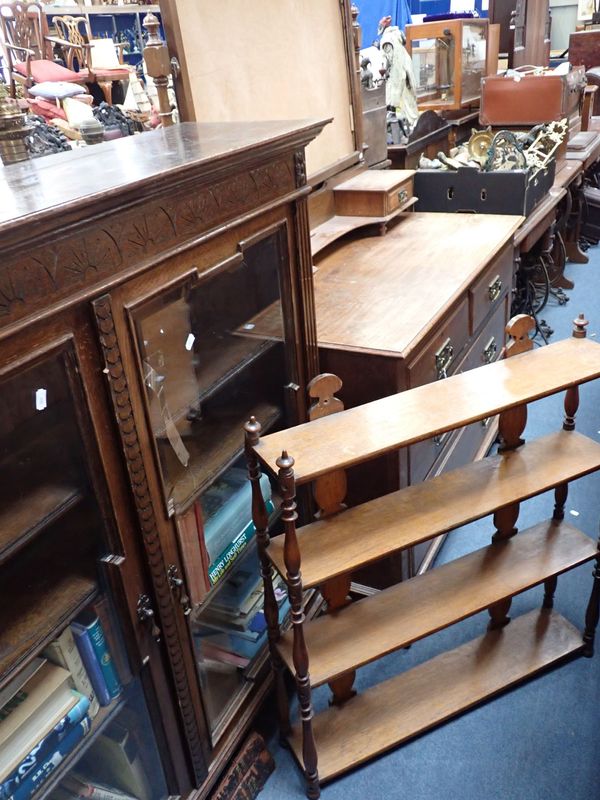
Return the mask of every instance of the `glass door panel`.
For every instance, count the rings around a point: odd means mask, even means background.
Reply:
[[[83,412],[74,398],[82,394],[71,352],[65,348],[0,379],[0,543],[0,797],[28,800],[47,797],[63,779],[72,765],[80,762],[85,752],[97,752],[106,738],[117,737],[110,759],[95,758],[97,782],[142,800],[158,800],[167,794],[138,679],[132,676],[122,642],[118,620],[103,580],[102,558],[110,553],[104,518],[97,501],[79,419]],[[136,760],[154,777],[144,797],[113,781],[114,763],[123,751],[132,755],[136,738]],[[117,724],[134,731],[128,741],[123,733],[116,737]],[[93,796],[82,789],[80,796]],[[102,800],[120,800],[106,796]]]

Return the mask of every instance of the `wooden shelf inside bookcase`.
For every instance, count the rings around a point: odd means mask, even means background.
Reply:
[[[221,418],[211,418],[209,424],[198,423],[200,427],[197,437],[186,437],[183,441],[190,455],[188,466],[184,467],[178,460],[168,441],[164,440],[162,446],[168,458],[168,473],[172,486],[171,499],[178,512],[184,511],[208,484],[215,480],[243,451],[243,426],[251,415],[255,416],[267,431],[279,418],[282,412],[277,406],[263,401],[252,408],[237,414]]]
[[[0,606],[0,686],[20,669],[26,659],[40,650],[97,595],[98,589],[95,571],[94,542],[90,528],[90,514],[82,512],[83,506],[79,505],[57,523],[52,532],[48,531],[11,559],[2,569],[2,595],[10,600]]]
[[[53,481],[51,476],[46,473],[23,495],[20,494],[23,488],[22,483],[18,494],[11,492],[10,496],[5,496],[5,492],[0,489],[0,564],[2,564],[47,527],[58,520],[82,500],[83,495],[79,487],[68,482]]]
[[[569,338],[529,352],[381,399],[308,423],[263,437],[255,449],[259,457],[273,472],[277,472],[276,460],[284,449],[294,458],[296,483],[302,484],[330,471],[347,467],[390,451],[497,414],[503,410],[550,395],[576,384],[580,384],[600,377],[600,344],[589,339]]]
[[[317,586],[325,580],[351,571],[400,549],[416,544],[484,516],[512,502],[520,501],[541,493],[564,481],[580,477],[600,468],[600,444],[574,431],[560,431],[527,443],[516,450],[468,464],[422,483],[407,487],[298,529],[297,533],[302,559],[303,587]],[[283,556],[284,535],[272,537],[267,553],[278,571],[285,576],[286,572]]]
[[[547,578],[561,573],[592,559],[598,555],[597,544],[570,524],[551,520],[540,523],[505,542],[495,543],[407,581],[400,583],[337,611],[324,615],[305,627],[305,638],[310,658],[311,685],[316,686],[449,626],[490,606],[497,601],[513,596],[541,583]],[[279,642],[278,649],[289,669],[294,672],[292,653],[293,633],[288,631]]]
[[[205,347],[195,354],[200,364],[200,372],[198,376],[190,376],[191,380],[198,383],[198,394],[192,407],[188,401],[190,393],[188,382],[178,386],[172,384],[166,388],[167,399],[171,418],[176,422],[188,415],[192,408],[197,408],[221,389],[243,370],[267,353],[277,344],[276,340],[269,339],[257,342],[257,337],[249,337],[237,331],[235,335],[230,335],[220,340],[212,342],[212,347]],[[154,430],[154,435],[159,438],[165,435],[165,426],[161,425]]]
[[[334,706],[314,717],[312,723],[317,747],[319,778],[325,781],[443,722],[537,673],[546,667],[580,651],[582,647],[581,633],[556,612],[542,610],[531,612],[514,620],[503,629],[489,632],[472,641],[409,670],[354,697],[341,706]],[[302,745],[300,727],[294,726],[290,739],[291,748],[302,765]]]

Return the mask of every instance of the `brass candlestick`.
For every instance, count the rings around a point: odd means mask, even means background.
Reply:
[[[6,165],[26,160],[30,157],[25,143],[25,139],[33,127],[25,122],[25,114],[19,109],[17,101],[7,96],[0,96],[0,159]]]

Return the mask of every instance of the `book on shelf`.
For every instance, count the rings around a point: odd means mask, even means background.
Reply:
[[[98,698],[100,705],[104,706],[110,704],[111,700],[119,696],[122,690],[99,618],[92,610],[85,610],[71,626],[79,653]]]
[[[44,758],[40,762],[11,793],[8,800],[29,800],[32,796],[56,770],[64,760],[75,748],[89,731],[91,727],[91,720],[87,715],[70,730],[54,751]]]
[[[50,661],[68,670],[72,677],[74,686],[76,690],[87,697],[89,701],[89,716],[93,719],[99,711],[99,703],[95,692],[76,645],[72,630],[68,626],[56,640],[49,644],[44,651],[44,656]]]
[[[148,771],[143,761],[141,751],[134,733],[136,722],[134,717],[128,725],[122,724],[122,719],[126,719],[125,710],[103,731],[97,736],[92,745],[83,755],[77,767],[92,782],[112,786],[117,790],[141,800],[151,800],[152,794],[148,778]]]
[[[239,557],[244,551],[256,532],[253,522],[249,520],[244,527],[209,566],[208,574],[211,586],[216,585],[231,568]],[[274,510],[274,506],[271,500],[266,500],[267,513],[271,514]]]
[[[205,624],[203,622],[194,627],[193,634],[198,646],[198,652],[202,655],[206,646],[217,648],[239,656],[248,660],[248,664],[256,656],[266,642],[266,624],[262,632],[246,630],[241,631]],[[290,608],[289,601],[286,595],[279,606],[279,622],[283,622]],[[213,657],[218,651],[213,649]]]
[[[90,607],[97,616],[106,639],[109,651],[112,657],[117,676],[121,686],[129,684],[133,678],[130,668],[126,653],[114,612],[107,597],[103,596],[93,602]]]
[[[43,737],[47,735],[80,700],[81,695],[71,688],[71,675],[69,671],[46,660],[41,667],[32,675],[0,710],[0,774],[9,774]]]
[[[203,542],[203,533],[199,525],[196,503],[194,503],[184,512],[176,517],[176,528],[187,591],[192,605],[196,606],[201,603],[210,587],[208,579],[208,566],[202,552]]]
[[[36,657],[29,662],[26,666],[21,669],[15,678],[8,682],[0,692],[0,710],[18,693],[26,682],[44,665],[46,660],[41,657]]]
[[[231,532],[238,533],[246,528],[251,517],[251,485],[245,469],[234,467],[227,470],[203,493],[199,501],[202,509],[205,542],[211,564],[218,561],[222,553],[227,550],[234,538]],[[267,475],[263,474],[260,480],[261,490],[265,501],[270,501],[272,493],[271,485]]]
[[[60,787],[67,795],[62,798],[57,798],[54,800],[72,800],[75,798],[90,798],[93,800],[137,800],[133,795],[125,793],[108,784],[90,780],[86,775],[75,770],[71,770],[62,781]]]
[[[6,800],[11,797],[16,788],[23,783],[28,776],[55,752],[74,727],[78,725],[87,715],[90,705],[89,699],[85,695],[78,693],[78,700],[68,713],[44,736],[35,745],[32,750],[25,755],[19,760],[6,761],[2,756],[2,767],[0,771],[0,800]]]
[[[199,657],[202,663],[206,663],[207,661],[211,661],[215,664],[225,664],[237,667],[243,669],[250,663],[251,659],[247,657],[238,654],[214,644],[211,640],[206,639],[202,641],[202,648],[199,654]]]

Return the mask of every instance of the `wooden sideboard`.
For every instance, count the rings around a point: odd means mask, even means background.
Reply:
[[[69,625],[85,603],[106,595],[122,634],[130,673],[121,699],[102,709],[83,742],[92,759],[97,736],[114,723],[125,727],[130,740],[145,740],[140,757],[151,785],[148,800],[165,800],[169,796],[205,798],[238,746],[270,685],[265,646],[259,647],[245,667],[218,660],[219,647],[208,652],[204,623],[223,584],[212,585],[195,567],[203,528],[190,532],[181,522],[191,507],[195,519],[204,491],[243,456],[243,422],[254,412],[270,428],[290,426],[306,418],[306,384],[318,371],[304,148],[323,129],[324,121],[200,124],[190,123],[0,169],[0,388],[0,457],[2,465],[0,555],[0,690]],[[278,339],[256,339],[251,318],[264,304],[279,308]],[[55,786],[79,759],[75,749],[51,778]],[[204,581],[205,596],[198,598],[189,578]],[[45,783],[34,798],[40,800],[50,791]]]
[[[363,235],[335,243],[316,257],[314,284],[321,371],[338,374],[344,383],[338,397],[350,408],[494,361],[500,356],[504,343],[504,329],[509,317],[514,268],[513,237],[523,218],[514,216],[407,213],[385,236]],[[495,425],[486,419],[462,429],[415,444],[348,471],[348,503],[354,505],[433,476],[445,470],[466,463],[483,454],[495,436]],[[398,554],[372,572],[356,575],[356,580],[378,588],[411,574],[423,564],[427,547],[423,546],[407,556]]]

